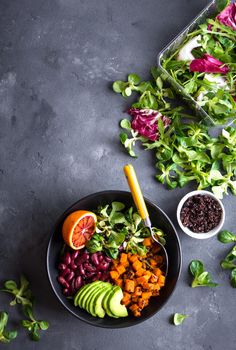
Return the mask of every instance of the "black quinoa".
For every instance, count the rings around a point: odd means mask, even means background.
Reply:
[[[183,206],[180,214],[180,218],[183,225],[188,228],[195,233],[206,233],[210,231],[216,227],[220,222],[222,215],[222,209],[219,203],[212,197],[208,195],[196,195],[187,199]]]

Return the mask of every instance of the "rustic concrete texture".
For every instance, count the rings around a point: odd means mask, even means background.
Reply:
[[[0,279],[17,278],[22,271],[29,277],[36,300],[36,314],[50,322],[50,330],[44,334],[38,344],[27,339],[24,330],[20,330],[18,338],[8,346],[9,349],[106,350],[134,349],[197,350],[234,350],[236,342],[235,321],[235,290],[229,286],[228,273],[220,271],[219,262],[228,249],[215,239],[199,242],[185,236],[179,231],[183,250],[183,270],[177,289],[169,302],[157,316],[134,328],[119,330],[98,329],[85,324],[68,314],[59,303],[52,292],[47,279],[45,268],[45,250],[55,220],[70,204],[90,193],[107,189],[128,189],[122,171],[122,166],[130,160],[119,144],[118,137],[119,131],[118,124],[128,103],[110,90],[112,81],[125,78],[127,72],[136,72],[148,79],[149,67],[155,64],[157,54],[206,4],[206,0],[155,0],[102,0],[47,0],[0,0],[0,45],[1,55],[0,64],[0,140],[1,152],[0,175],[0,265]],[[141,152],[138,160],[134,161],[145,195],[160,205],[176,224],[175,212],[178,201],[191,187],[182,190],[168,191],[154,180],[155,171],[153,154]],[[217,289],[190,289],[187,268],[189,261],[194,258],[202,259],[208,269],[221,284]],[[225,228],[235,230],[233,211],[235,198],[229,196],[224,199],[227,216]],[[20,315],[17,310],[8,307],[9,295],[0,294],[0,308],[9,310],[12,321],[9,325],[15,326]],[[174,311],[192,315],[181,327],[174,327],[169,322],[169,317]]]

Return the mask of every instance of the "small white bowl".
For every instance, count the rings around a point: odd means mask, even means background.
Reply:
[[[177,218],[180,228],[188,235],[194,238],[199,239],[206,239],[212,237],[218,233],[221,229],[224,223],[225,219],[225,210],[223,205],[221,201],[212,193],[208,191],[202,190],[198,190],[190,192],[183,197],[179,203],[177,209]],[[213,229],[206,233],[197,233],[193,232],[188,228],[183,225],[180,218],[180,214],[183,206],[187,199],[196,195],[206,195],[210,196],[216,200],[218,202],[222,209],[222,216],[219,224]]]

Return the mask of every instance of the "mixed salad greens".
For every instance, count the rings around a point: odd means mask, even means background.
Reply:
[[[212,137],[208,126],[202,123],[195,117],[184,114],[182,108],[170,103],[175,94],[166,83],[164,76],[160,74],[157,68],[151,68],[151,81],[142,81],[138,75],[129,73],[127,82],[123,81],[116,81],[113,85],[113,90],[125,97],[131,96],[133,92],[140,95],[136,101],[127,112],[131,116],[131,120],[123,119],[120,124],[123,131],[120,135],[120,140],[131,157],[136,157],[134,149],[137,142],[141,143],[145,150],[153,150],[156,156],[157,180],[171,189],[184,186],[190,182],[195,181],[199,189],[210,188],[218,198],[222,198],[224,194],[228,194],[229,188],[235,196],[236,192],[236,133],[235,124],[224,128],[217,137]],[[232,3],[214,19],[210,19],[195,32],[189,34],[187,41],[175,54],[162,63],[180,83],[184,85],[187,92],[197,96],[201,105],[209,112],[213,113],[218,120],[223,122],[228,118],[235,117],[236,105],[236,26],[235,22],[236,4]],[[224,1],[221,7],[229,3]]]
[[[205,125],[200,123],[196,120],[186,120],[186,116],[181,107],[177,107],[170,109],[170,102],[164,99],[166,95],[170,96],[169,88],[162,87],[166,84],[158,74],[157,69],[151,69],[153,80],[145,83],[145,90],[137,90],[131,87],[131,90],[141,92],[141,96],[128,112],[132,117],[131,121],[127,119],[123,119],[120,124],[123,131],[120,135],[121,142],[127,150],[130,156],[136,157],[134,147],[137,142],[141,143],[145,150],[151,150],[155,152],[157,173],[156,180],[171,189],[184,186],[190,182],[194,181],[197,183],[198,189],[211,188],[214,194],[219,198],[228,193],[229,188],[233,194],[236,194],[236,153],[235,149],[236,143],[236,131],[235,126],[229,126],[223,129],[217,137],[211,137],[209,128]]]
[[[146,255],[147,249],[142,243],[145,237],[150,237],[150,232],[148,228],[144,226],[141,218],[137,212],[135,212],[133,206],[126,210],[124,204],[120,202],[112,202],[112,204],[101,207],[100,206],[96,212],[97,216],[97,223],[95,232],[90,240],[87,242],[86,247],[89,253],[95,253],[103,250],[110,258],[115,259],[117,258],[121,250],[142,256]],[[162,230],[153,227],[154,232],[162,244],[165,244],[164,234]]]
[[[162,66],[171,75],[173,79],[183,87],[186,93],[192,96],[195,100],[217,123],[221,124],[230,118],[235,118],[236,100],[236,4],[229,1],[222,1],[223,6],[229,5],[214,19],[207,19],[206,23],[201,24],[195,31],[188,34],[184,42],[173,55],[162,61]]]

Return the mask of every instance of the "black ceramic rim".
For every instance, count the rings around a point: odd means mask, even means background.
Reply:
[[[92,322],[83,319],[79,316],[64,303],[64,301],[55,289],[51,278],[49,262],[49,257],[53,236],[55,232],[55,229],[58,225],[65,213],[69,211],[77,204],[81,201],[91,198],[95,196],[101,196],[105,194],[112,193],[119,195],[120,194],[129,194],[131,197],[131,193],[127,191],[113,190],[103,191],[94,193],[84,197],[79,200],[75,202],[67,209],[61,214],[56,223],[52,234],[49,240],[46,257],[47,274],[49,281],[54,293],[61,303],[70,313],[81,321],[93,326],[102,328],[111,329],[126,328],[131,327],[146,321],[152,317],[163,308],[164,305],[169,301],[175,290],[181,273],[182,263],[182,251],[180,241],[175,227],[170,219],[164,211],[151,201],[145,197],[144,198],[145,202],[152,206],[161,212],[170,224],[176,237],[178,244],[177,243],[179,254],[179,260],[178,273],[176,277],[176,282],[174,287],[167,299],[163,303],[157,311],[153,315],[148,316],[144,319],[140,318],[136,320],[134,324],[126,324],[117,326],[111,325],[111,326],[100,324],[95,324]]]

